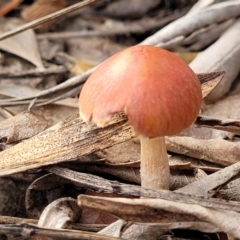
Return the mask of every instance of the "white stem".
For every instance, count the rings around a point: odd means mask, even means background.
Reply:
[[[141,146],[141,183],[142,187],[156,189],[169,189],[169,176],[170,178],[169,165],[168,158],[166,148],[165,141],[164,137],[153,138],[151,139],[144,137],[140,136]]]

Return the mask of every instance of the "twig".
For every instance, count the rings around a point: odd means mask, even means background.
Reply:
[[[87,0],[80,2],[68,7],[61,10],[57,11],[53,13],[38,19],[30,22],[19,27],[9,31],[0,35],[0,40],[2,40],[21,32],[22,32],[30,28],[33,28],[41,24],[45,23],[49,21],[57,18],[61,16],[76,10],[82,8],[86,6],[94,3],[98,1],[99,0]]]
[[[73,230],[55,229],[50,229],[28,224],[17,225],[7,224],[0,224],[0,233],[3,234],[7,234],[11,235],[22,236],[28,238],[32,236],[43,236],[52,238],[57,239],[66,239],[77,240],[81,239],[90,240],[100,240],[98,239],[105,240],[119,240],[123,238],[118,238],[104,235],[100,235],[96,233],[92,233],[80,231]]]
[[[153,19],[147,18],[139,21],[125,22],[124,25],[119,26],[115,29],[116,28],[97,30],[91,30],[87,31],[87,30],[78,31],[66,32],[50,33],[46,33],[38,34],[37,37],[39,39],[57,39],[78,38],[83,37],[104,36],[111,36],[128,34],[135,33],[143,33],[150,30],[157,28],[160,28],[172,21],[182,16],[187,12],[183,11],[179,13],[175,13],[162,19],[157,21]]]
[[[6,78],[4,79],[10,78],[14,78],[31,77],[40,77],[53,74],[59,74],[66,73],[68,70],[63,66],[53,66],[55,67],[44,68],[46,69],[41,69],[40,71],[36,68],[34,69],[26,70],[19,72],[0,72],[0,78]]]

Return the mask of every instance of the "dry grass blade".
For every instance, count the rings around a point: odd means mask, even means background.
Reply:
[[[199,115],[196,120],[195,124],[201,127],[206,127],[215,129],[220,130],[226,131],[238,134],[240,134],[240,120],[234,119],[221,119],[207,116],[201,115]]]
[[[173,213],[175,216],[182,215],[186,217],[183,219],[192,217],[199,220],[210,223],[216,226],[223,231],[237,238],[240,238],[240,228],[239,224],[240,218],[240,214],[232,211],[218,210],[203,207],[195,204],[177,203],[172,201],[168,201],[160,199],[141,199],[113,198],[96,197],[84,195],[80,195],[78,198],[78,202],[80,206],[85,206],[100,209],[111,213],[117,216],[126,220],[137,221],[144,221],[152,218],[156,221],[161,221],[162,217],[166,215],[167,212]],[[142,218],[138,217],[141,215]],[[168,222],[168,219],[165,220]]]
[[[105,128],[100,128],[90,124],[86,124],[77,116],[60,123],[33,137],[18,144],[0,153],[0,157],[2,160],[0,163],[0,176],[2,176],[48,165],[60,162],[76,160],[80,156],[102,149],[109,147],[118,143],[123,142],[132,138],[131,128],[127,123],[126,115],[117,115],[110,123],[110,125]]]

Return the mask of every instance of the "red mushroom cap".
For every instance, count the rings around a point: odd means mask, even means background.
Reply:
[[[178,133],[192,124],[196,117],[199,111],[202,99],[202,95],[200,83],[197,77],[187,64],[180,59],[174,54],[162,49],[151,46],[138,45],[133,47],[128,48],[114,55],[103,62],[88,79],[82,89],[79,100],[81,116],[87,121],[91,121],[101,125],[106,124],[114,114],[123,111],[127,114],[129,122],[132,126],[134,131],[139,134],[148,137],[152,137],[173,135]]]

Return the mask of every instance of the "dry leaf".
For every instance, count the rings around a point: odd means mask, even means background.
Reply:
[[[240,238],[240,229],[239,224],[240,218],[240,214],[229,210],[229,211],[224,210],[207,208],[194,204],[181,203],[177,202],[164,200],[160,199],[133,199],[119,198],[111,199],[113,198],[96,197],[84,195],[80,195],[78,198],[78,204],[82,206],[86,206],[99,209],[110,212],[115,215],[126,220],[141,222],[160,222],[158,221],[168,222],[168,216],[177,219],[180,217],[180,221],[199,221],[207,222],[213,226],[217,226],[219,230],[223,231],[237,238]]]
[[[33,136],[36,135],[44,130],[49,126],[48,122],[43,116],[36,113],[29,111],[31,112],[24,112],[17,115],[11,118],[1,121],[0,130],[0,140],[2,141],[6,141],[7,144],[10,144]]]
[[[216,101],[228,92],[240,69],[238,62],[239,57],[240,59],[240,30],[239,32],[240,24],[240,20],[237,20],[235,24],[230,27],[215,43],[202,52],[198,54],[196,58],[190,63],[190,67],[196,72],[206,72],[224,70],[226,71],[226,75],[219,85],[216,88],[207,98],[208,101]],[[233,2],[239,2],[239,9],[240,7],[240,1],[228,1],[228,3]],[[228,43],[226,46],[226,41]]]
[[[168,151],[173,152],[200,159],[204,160],[224,166],[228,166],[239,161],[240,151],[240,143],[236,142],[232,142],[220,139],[209,139],[211,140],[196,139],[189,137],[168,137],[170,138],[165,138]]]
[[[87,154],[106,148],[121,142],[127,141],[133,137],[130,126],[127,123],[127,118],[123,115],[118,115],[110,121],[110,125],[104,128],[100,128],[92,124],[87,124],[82,121],[79,116],[74,117],[58,124],[37,135],[18,144],[4,151],[0,152],[0,157],[5,160],[0,162],[0,176],[6,175],[56,163],[75,160],[81,156]]]
[[[4,84],[4,81],[2,84],[1,82],[0,95],[7,97],[17,97],[15,98],[24,97],[29,97],[33,96],[38,93],[39,93],[40,90],[35,88],[29,87],[31,86],[26,86],[14,84]]]
[[[213,23],[222,22],[230,18],[239,16],[240,12],[240,0],[234,1],[228,1],[221,3],[215,4],[204,9],[200,11],[196,11],[195,13],[188,14],[167,25],[167,26],[161,29],[153,35],[144,40],[141,44],[150,45],[160,45],[165,44],[169,41],[171,41],[180,37],[183,40],[185,36],[187,36],[197,29],[204,27]]]
[[[66,0],[47,0],[49,1],[43,0],[35,0],[35,2],[30,6],[24,9],[21,13],[22,17],[27,21],[29,22],[45,16],[52,13],[62,9],[67,6]],[[51,20],[44,24],[38,26],[37,29],[43,30],[47,30],[49,28],[54,24],[56,20]]]
[[[109,4],[108,4],[106,8],[102,10],[102,13],[113,18],[140,18],[145,16],[148,11],[152,9],[157,7],[157,5],[159,5],[161,1],[159,0],[147,0],[149,1],[141,0],[123,0],[119,1],[116,1]]]
[[[195,124],[199,125],[197,126],[212,128],[214,129],[226,131],[240,135],[240,120],[234,119],[223,119],[212,117],[201,115],[199,115],[196,120]]]
[[[197,75],[200,81],[202,90],[202,97],[204,98],[208,96],[215,88],[221,81],[224,77],[225,73],[224,71],[221,71],[217,72],[201,73],[197,74]]]
[[[1,40],[0,43],[0,49],[5,50],[3,51],[9,52],[18,56],[30,62],[40,69],[44,69],[44,68],[38,48],[38,46],[35,35],[34,30],[30,29],[15,35],[5,40]],[[7,19],[7,20],[2,18],[0,21],[0,32],[4,32],[8,30],[13,29],[20,25],[22,23],[17,19]]]
[[[58,52],[55,57],[58,63],[64,65],[71,73],[75,75],[80,74],[88,70],[93,67],[93,64],[89,63],[91,62],[86,61],[83,59],[78,59],[65,53],[66,52]]]
[[[0,6],[0,17],[2,17],[18,6],[22,1],[23,0],[10,0],[12,1],[8,1],[8,3],[2,6]]]
[[[187,192],[194,195],[195,194],[203,196],[212,196],[216,193],[213,190],[219,187],[220,186],[225,184],[233,178],[238,174],[240,169],[240,165],[239,160],[238,162],[222,169],[216,172],[190,184],[182,188],[177,190],[177,192]]]
[[[46,206],[51,202],[54,200],[59,198],[62,194],[71,184],[68,180],[64,179],[52,174],[47,174],[38,178],[32,182],[29,186],[26,191],[25,200],[25,206],[28,217],[35,218],[39,218],[41,213]]]
[[[77,201],[75,199],[68,197],[64,198],[60,198],[54,201],[47,206],[43,211],[40,217],[38,222],[38,226],[42,227],[53,228],[53,229],[66,228],[69,223],[74,223],[79,220],[79,218],[81,214],[81,208],[77,205]]]
[[[114,216],[108,213],[101,211],[96,210],[98,209],[94,209],[86,207],[82,207],[81,210],[82,210],[81,217],[79,221],[80,223],[89,224],[110,224],[115,221],[118,219]],[[87,195],[94,196],[98,196],[113,197],[117,197],[117,195],[106,193],[100,193],[94,192],[91,190],[87,190],[86,193]]]

